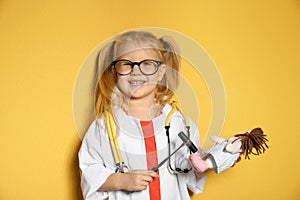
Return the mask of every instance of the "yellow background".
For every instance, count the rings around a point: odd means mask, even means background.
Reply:
[[[300,138],[299,101],[300,81],[299,76],[300,68],[300,0],[235,1],[231,0],[193,1],[137,1],[132,0],[124,1],[84,1],[0,0],[0,123],[1,140],[0,145],[0,199],[7,200],[23,199],[64,200],[81,200],[77,154],[81,142],[74,125],[72,110],[72,96],[74,83],[81,64],[92,49],[108,37],[127,29],[150,26],[169,28],[183,33],[193,38],[205,48],[217,65],[224,82],[227,98],[227,113],[222,136],[227,137],[237,132],[260,125],[268,135],[270,148],[264,155],[247,160],[243,160],[233,168],[219,175],[209,174],[204,193],[199,195],[194,195],[192,199],[214,200],[219,199],[262,199],[295,200],[300,199],[299,148]],[[205,126],[199,128],[205,130]]]

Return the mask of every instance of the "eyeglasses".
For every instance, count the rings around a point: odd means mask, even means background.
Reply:
[[[156,60],[148,59],[138,62],[133,62],[129,60],[121,59],[123,60],[117,60],[112,62],[111,64],[119,75],[124,76],[129,74],[132,73],[135,64],[136,65],[137,65],[142,74],[147,76],[155,74],[158,70],[158,69],[161,64],[161,62]]]

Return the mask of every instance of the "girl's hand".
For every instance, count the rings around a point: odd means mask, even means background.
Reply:
[[[157,178],[159,177],[157,173],[151,170],[150,171],[142,170],[134,170],[124,173],[115,173],[111,174],[98,190],[99,191],[101,192],[106,191],[115,191],[119,190],[132,191],[138,191],[145,190],[150,182],[154,179],[152,178]]]
[[[189,154],[189,160],[192,166],[196,172],[198,172],[202,173],[206,171],[209,167],[206,161],[202,159],[199,155],[195,154],[191,154],[190,156]]]
[[[159,177],[157,173],[151,170],[150,171],[138,170],[132,170],[134,171],[130,171],[123,174],[121,175],[123,176],[121,180],[120,180],[122,185],[122,189],[128,191],[139,191],[147,189],[147,185],[148,186],[150,182],[152,182],[154,178],[158,178]]]

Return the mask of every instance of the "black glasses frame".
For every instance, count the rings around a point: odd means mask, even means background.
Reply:
[[[140,71],[143,75],[148,76],[155,74],[158,70],[158,69],[162,63],[163,62],[151,59],[146,59],[139,62],[133,62],[129,60],[123,59],[119,59],[121,60],[116,60],[111,63],[111,64],[115,69],[116,73],[122,76],[125,76],[131,74],[135,65],[137,65],[138,66]],[[151,73],[152,74],[147,74],[142,71],[140,66],[141,64],[142,63],[146,61],[151,61],[155,63],[156,64],[156,68],[155,72]],[[119,62],[120,61],[124,61],[128,62],[131,67],[131,71],[125,74],[122,74],[118,72],[117,71],[115,66],[117,62]]]

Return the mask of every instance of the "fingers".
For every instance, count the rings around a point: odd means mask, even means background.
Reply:
[[[130,172],[130,173],[141,174],[148,176],[150,176],[154,178],[159,178],[159,177],[158,173],[151,170],[146,171],[144,170],[133,170],[131,171]]]
[[[141,177],[143,181],[147,181],[145,182],[149,183],[153,181],[153,178],[149,175],[142,175]]]
[[[151,170],[149,170],[148,172],[147,170],[147,175],[148,175],[154,178],[159,178],[159,177],[158,173]]]
[[[152,182],[154,178],[159,178],[158,174],[155,172],[151,170],[149,171],[142,171],[134,172],[135,174],[139,174],[140,178],[142,181],[146,181],[147,182],[147,186],[150,182]]]
[[[131,191],[138,191],[147,189],[147,185],[148,186],[150,182],[152,182],[154,178],[158,178],[159,177],[157,173],[151,170],[149,171],[137,170],[135,170],[125,173],[129,175],[126,190]]]

